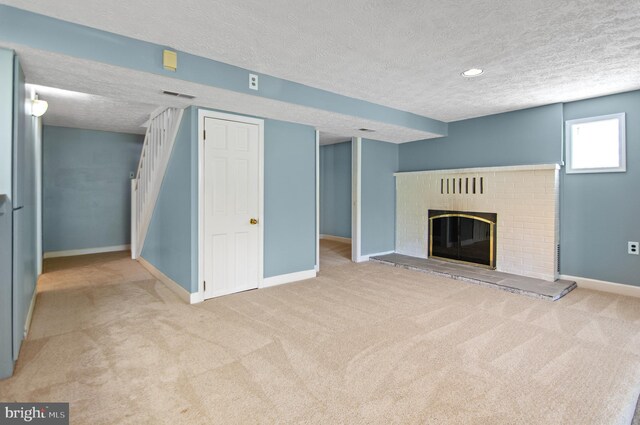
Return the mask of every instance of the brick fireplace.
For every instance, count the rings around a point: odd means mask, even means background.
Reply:
[[[495,270],[552,281],[558,277],[559,205],[559,165],[555,164],[539,165],[440,170],[396,173],[396,253],[423,258],[429,258],[429,210],[436,210],[496,214]]]

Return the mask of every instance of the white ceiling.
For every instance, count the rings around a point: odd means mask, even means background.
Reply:
[[[319,145],[326,145],[339,143],[351,140],[351,137],[338,134],[334,134],[325,132],[320,132],[319,137]],[[368,138],[368,135],[362,134],[361,137]],[[371,138],[375,138],[375,136],[371,136]]]
[[[152,42],[319,88],[446,121],[450,121],[640,88],[640,0],[524,0],[465,1],[413,0],[402,1],[338,0],[310,1],[264,0],[137,0],[8,0],[7,4],[66,20]],[[458,74],[469,67],[484,67],[485,75],[474,79],[464,79]]]
[[[28,83],[92,95],[76,97],[77,105],[59,90],[43,92],[41,97],[51,102],[50,110],[45,115],[45,123],[54,125],[113,131],[121,131],[125,128],[131,128],[126,132],[141,133],[140,126],[156,108],[172,106],[181,107],[194,105],[315,126],[322,134],[339,135],[344,140],[354,136],[358,136],[398,143],[434,137],[431,133],[292,104],[249,95],[153,74],[118,67],[7,43],[0,42],[0,46],[14,49],[20,58]],[[161,94],[162,90],[197,95],[195,99],[187,100]],[[376,128],[376,133],[360,133],[358,128]],[[91,111],[93,99],[98,99],[95,111]],[[51,113],[52,119],[46,117]]]
[[[58,89],[45,86],[30,85],[38,94],[40,99],[46,100],[49,105],[42,122],[46,125],[59,126],[136,134],[145,134],[145,128],[141,126],[148,120],[150,114],[156,107],[149,104],[112,99],[108,97]]]

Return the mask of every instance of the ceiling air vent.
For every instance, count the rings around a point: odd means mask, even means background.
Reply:
[[[366,128],[359,128],[358,131],[365,132],[375,132],[375,130]]]
[[[181,98],[189,99],[193,99],[196,97],[191,95],[181,93],[164,90],[163,89],[162,93],[168,95]]]

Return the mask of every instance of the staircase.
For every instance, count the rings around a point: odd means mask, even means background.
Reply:
[[[184,110],[177,108],[168,108],[150,116],[136,176],[131,182],[131,254],[133,259],[137,259],[142,251],[147,233],[167,166],[182,118]]]

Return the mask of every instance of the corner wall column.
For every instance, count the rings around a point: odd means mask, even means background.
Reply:
[[[352,138],[352,261],[357,262],[364,261],[361,257],[361,151],[362,140],[359,136]]]

